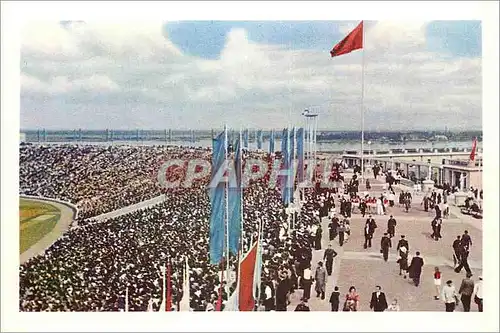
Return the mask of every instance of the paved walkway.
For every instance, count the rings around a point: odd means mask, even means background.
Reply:
[[[26,198],[26,200],[43,203],[47,203],[55,207],[60,210],[60,219],[56,224],[53,230],[44,236],[40,241],[33,245],[28,249],[20,255],[20,263],[23,264],[31,258],[44,253],[62,234],[68,230],[74,217],[75,213],[73,209],[66,205],[52,201],[40,200],[41,199]]]
[[[338,244],[338,238],[331,243],[338,255],[334,262],[334,273],[327,278],[326,300],[317,299],[313,283],[309,305],[312,311],[330,311],[329,297],[335,286],[339,286],[342,306],[344,297],[350,286],[355,286],[361,298],[359,311],[369,311],[369,299],[376,285],[381,285],[390,303],[396,297],[403,311],[444,311],[444,303],[434,300],[435,291],[433,276],[434,267],[438,266],[441,270],[443,283],[449,278],[459,285],[466,272],[458,274],[453,271],[452,241],[467,228],[473,240],[469,264],[476,278],[482,273],[482,220],[478,220],[460,213],[458,208],[451,206],[452,218],[444,220],[442,232],[443,238],[437,242],[430,237],[431,231],[430,222],[435,214],[425,212],[420,205],[421,199],[417,196],[408,214],[400,207],[388,208],[387,215],[379,216],[372,214],[378,225],[373,241],[373,247],[365,250],[363,246],[364,241],[363,228],[365,220],[358,212],[351,217],[351,236],[342,248]],[[422,253],[425,263],[420,287],[413,286],[410,280],[399,277],[399,268],[396,262],[397,255],[395,246],[403,233],[409,242],[411,256],[418,250]],[[391,213],[397,221],[396,234],[388,262],[384,262],[379,251],[381,238],[386,229],[386,224]],[[324,252],[330,242],[328,238],[328,218],[323,218],[322,223],[323,233],[322,250],[313,252],[312,264],[313,274],[318,262],[322,260]],[[298,289],[290,298],[291,302],[287,310],[292,312],[300,301],[303,291]],[[371,180],[372,186],[371,194],[381,194],[383,180]],[[478,311],[473,303],[471,311]],[[363,192],[364,184],[359,188]],[[457,311],[462,311],[461,305]],[[396,189],[398,195],[400,190]]]

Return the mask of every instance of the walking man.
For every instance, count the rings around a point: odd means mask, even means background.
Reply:
[[[389,220],[388,221],[387,228],[387,232],[391,238],[394,237],[395,233],[395,228],[397,224],[397,223],[393,216],[391,215]]]
[[[462,245],[466,250],[468,252],[472,246],[472,241],[470,235],[468,234],[468,230],[465,230],[461,240]]]
[[[339,222],[339,218],[333,212],[333,216],[330,224],[329,225],[329,240],[331,241],[335,239],[338,233]]]
[[[340,246],[342,247],[344,243],[345,234],[346,228],[345,222],[343,221],[342,221],[338,229],[339,243]]]
[[[474,291],[474,282],[471,278],[473,274],[467,273],[465,279],[463,279],[460,287],[458,293],[461,294],[461,301],[463,306],[464,312],[470,312],[471,301],[472,295]]]
[[[315,246],[315,250],[321,250],[322,234],[322,229],[321,224],[319,224],[315,234],[315,238],[314,242]]]
[[[315,278],[315,282],[316,280],[315,286],[315,290],[317,294],[317,298],[321,296],[322,301],[323,300],[325,299],[326,276],[326,272],[322,262],[320,261],[317,268],[316,267]]]
[[[457,266],[461,261],[460,255],[461,251],[460,249],[461,247],[461,236],[457,236],[457,239],[454,241],[452,246],[454,251],[453,259],[454,261],[454,268],[458,267]]]
[[[453,285],[452,281],[448,280],[442,290],[442,292],[441,297],[445,304],[446,310],[446,312],[454,312],[456,305],[457,300],[458,298],[455,287]]]
[[[418,287],[420,283],[420,278],[422,270],[423,265],[424,267],[424,262],[422,258],[420,257],[420,253],[418,250],[415,257],[413,257],[409,268],[409,272],[410,278],[412,278],[414,283],[416,287]]]
[[[476,282],[474,288],[474,302],[477,304],[479,313],[480,312],[483,312],[483,306],[482,287],[483,283],[482,280],[482,276],[479,276],[479,281]]]
[[[366,222],[365,225],[364,231],[365,239],[364,247],[365,249],[372,246],[371,240],[373,237],[375,230],[377,227],[375,220],[373,219],[371,215],[369,215],[369,217]]]
[[[388,259],[389,251],[392,246],[392,243],[390,238],[389,238],[387,233],[384,233],[384,235],[381,240],[381,251],[383,255],[383,258],[387,263]]]
[[[328,276],[331,276],[332,272],[333,264],[333,259],[338,255],[336,251],[333,249],[331,244],[329,244],[327,249],[325,250],[323,260],[325,260],[326,265],[326,269]]]
[[[405,239],[405,235],[401,235],[401,239],[399,241],[397,245],[397,251],[399,251],[401,247],[405,247],[407,252],[408,250],[409,252],[409,244],[407,240]]]
[[[387,301],[386,298],[385,293],[381,291],[381,287],[380,286],[376,286],[375,290],[376,291],[372,293],[372,295],[370,303],[370,309],[373,309],[375,313],[376,312],[381,312],[385,311],[388,307]]]
[[[462,244],[460,247],[460,265],[455,268],[455,272],[459,274],[463,267],[464,269],[465,267],[466,272],[470,274],[472,274],[470,267],[468,263],[468,258],[469,252]]]
[[[337,286],[335,286],[334,290],[332,293],[329,301],[331,305],[331,311],[334,312],[338,312],[339,310],[340,296],[339,287]]]

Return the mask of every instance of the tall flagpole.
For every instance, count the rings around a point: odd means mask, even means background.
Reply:
[[[230,271],[229,264],[230,253],[229,248],[229,218],[228,195],[228,178],[225,181],[225,220],[226,242],[226,288],[228,288],[229,280],[229,275]],[[228,126],[224,125],[225,141],[225,174],[228,169],[228,142],[227,127]]]
[[[163,295],[163,299],[164,301],[162,304],[164,303],[165,304],[165,308],[164,309],[160,309],[160,311],[167,311],[166,308],[167,301],[166,300],[167,295],[166,284],[166,267],[164,263],[162,271],[163,274],[162,277]]]
[[[363,20],[362,39],[362,44],[363,48],[362,53],[362,63],[361,94],[361,155],[361,179],[364,179],[364,129],[365,125],[364,98],[364,90],[365,68],[365,52],[366,48],[365,41],[365,25]]]
[[[244,208],[243,202],[244,198],[243,193],[243,188],[242,183],[243,179],[242,170],[243,159],[242,152],[242,132],[240,127],[239,142],[239,146],[238,144],[239,151],[238,153],[240,158],[239,165],[239,170],[238,170],[240,177],[240,181],[239,185],[240,191],[240,223],[241,221],[240,228],[240,250],[242,251],[243,245],[242,247],[243,239],[244,224],[243,217],[243,206]],[[238,178],[237,181],[238,183]]]

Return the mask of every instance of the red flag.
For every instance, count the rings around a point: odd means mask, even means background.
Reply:
[[[355,50],[363,48],[363,21],[361,21],[359,25],[341,41],[333,47],[334,48],[330,51],[331,57],[340,56],[340,55],[349,53]]]
[[[167,267],[167,279],[166,298],[165,311],[166,311],[170,312],[172,308],[172,299],[171,280],[171,273],[170,262]]]
[[[470,154],[470,160],[473,161],[475,160],[476,151],[477,145],[477,138],[474,138],[472,148],[472,150]]]
[[[253,311],[255,306],[254,295],[254,275],[256,259],[257,251],[257,241],[252,248],[247,254],[240,264],[240,280],[239,303],[239,311]]]
[[[219,294],[217,302],[215,307],[215,311],[222,311],[222,303],[223,285],[223,267],[222,265],[221,273],[220,286],[219,290]]]

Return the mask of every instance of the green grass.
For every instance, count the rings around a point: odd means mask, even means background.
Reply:
[[[48,233],[52,231],[60,218],[60,210],[52,205],[45,203],[41,203],[24,199],[20,199],[19,220],[20,218],[20,254],[24,252],[41,239]],[[44,215],[50,216],[52,217],[42,220],[37,220],[37,218]]]

